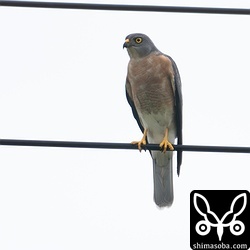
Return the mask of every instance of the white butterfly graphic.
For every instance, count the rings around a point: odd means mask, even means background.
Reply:
[[[203,236],[208,234],[211,230],[211,226],[213,227],[217,227],[217,236],[218,234],[219,241],[221,241],[223,233],[224,233],[224,227],[230,227],[230,231],[232,234],[237,236],[242,234],[245,230],[245,226],[242,221],[238,220],[236,220],[236,217],[241,214],[244,210],[246,206],[247,202],[247,198],[246,193],[243,193],[236,196],[233,200],[230,207],[230,210],[224,214],[222,218],[220,220],[218,217],[214,212],[210,210],[210,206],[206,198],[202,195],[198,193],[195,193],[193,199],[194,206],[197,212],[204,217],[204,220],[200,220],[196,225],[195,227],[196,231],[198,234]],[[237,209],[235,209],[235,205],[238,200],[243,198],[243,204],[240,210],[238,211],[233,211]],[[200,199],[205,203],[205,207],[206,211],[201,211],[205,209],[203,205],[203,209],[198,207],[197,200]],[[232,218],[230,222],[228,223],[224,223],[225,219],[232,214]],[[210,221],[215,219],[216,223]]]

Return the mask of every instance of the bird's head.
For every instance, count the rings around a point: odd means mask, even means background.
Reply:
[[[141,58],[146,56],[155,51],[158,51],[154,44],[148,36],[144,34],[138,33],[128,35],[125,39],[125,44],[124,42],[123,47],[127,48],[128,53],[131,59],[132,58]]]

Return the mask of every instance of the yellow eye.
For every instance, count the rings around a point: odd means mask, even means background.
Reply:
[[[139,44],[144,40],[140,37],[136,37],[138,38],[135,38],[135,42],[138,44]]]

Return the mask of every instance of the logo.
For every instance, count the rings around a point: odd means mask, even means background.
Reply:
[[[190,243],[191,249],[249,249],[250,245],[250,196],[248,191],[244,190],[199,190],[195,191],[192,191],[190,197]]]

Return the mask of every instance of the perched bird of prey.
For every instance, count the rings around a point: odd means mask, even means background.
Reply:
[[[123,45],[127,50],[130,58],[126,80],[126,97],[132,109],[133,115],[137,122],[143,134],[142,140],[131,143],[137,144],[140,151],[143,145],[147,143],[158,144],[162,151],[150,151],[153,161],[154,189],[154,199],[156,204],[160,207],[171,206],[173,199],[173,175],[172,170],[173,160],[173,145],[176,138],[178,139],[178,144],[182,145],[182,103],[181,82],[178,70],[174,61],[170,56],[166,55],[159,51],[149,37],[144,34],[136,33],[127,36]],[[177,172],[179,176],[182,159],[182,151],[177,151]]]

